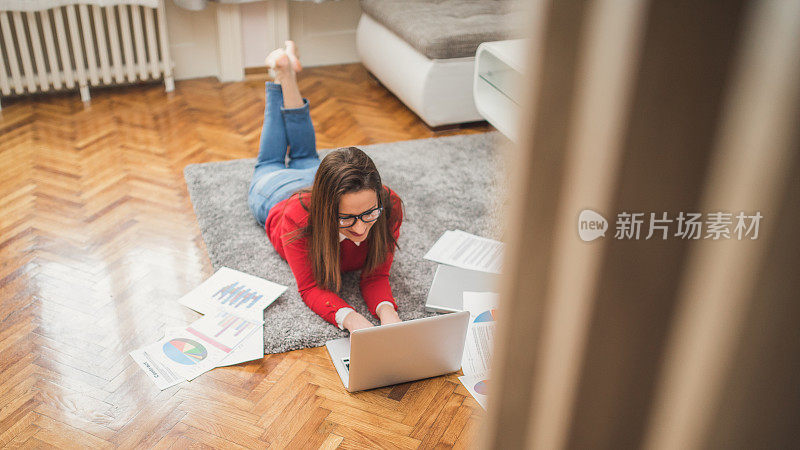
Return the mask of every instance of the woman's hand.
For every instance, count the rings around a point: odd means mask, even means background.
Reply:
[[[382,304],[376,311],[382,325],[402,322],[393,306],[389,304]]]
[[[354,331],[358,329],[373,327],[372,323],[371,323],[363,316],[357,312],[353,311],[346,315],[343,321],[342,325],[352,333]]]

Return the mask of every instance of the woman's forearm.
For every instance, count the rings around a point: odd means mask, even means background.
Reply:
[[[358,329],[364,328],[368,328],[373,326],[366,318],[357,312],[353,311],[353,312],[348,313],[343,322],[343,326],[352,333],[352,332]]]
[[[397,313],[397,312],[391,304],[382,304],[377,308],[376,312],[380,320],[382,325],[393,323],[396,323],[401,321]]]

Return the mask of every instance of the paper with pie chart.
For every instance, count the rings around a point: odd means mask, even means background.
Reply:
[[[161,340],[131,352],[131,356],[157,386],[162,390],[185,380],[192,380],[203,373],[216,367],[258,328],[263,329],[263,321],[254,321],[223,311],[219,311],[207,315],[184,328],[178,329],[170,328]]]
[[[168,334],[162,339],[152,344],[130,352],[131,356],[158,387],[163,390],[180,382],[191,379],[216,366],[216,361],[225,357],[225,352],[208,345],[194,337],[183,329],[176,333]]]
[[[457,377],[476,401],[485,409],[487,408],[488,391],[489,381],[487,377],[469,376],[464,376]]]
[[[264,354],[264,332],[263,327],[257,327],[254,331],[234,348],[223,360],[218,363],[217,367],[228,366],[242,363],[263,358]],[[182,327],[166,328],[165,333],[173,333],[181,331]]]
[[[204,282],[178,300],[179,303],[203,314],[208,314],[218,310],[224,310],[254,320],[262,320],[264,310],[285,291],[287,287],[249,274],[225,267],[222,267]]]
[[[497,293],[486,293],[464,292],[463,296],[464,310],[470,311],[470,320],[467,332],[462,361],[462,369],[465,375],[488,374],[489,370],[494,340],[495,323],[497,300]]]
[[[462,361],[462,369],[464,376],[458,378],[480,405],[485,409],[489,382],[489,373],[494,342],[495,322],[497,310],[498,294],[489,292],[463,292],[463,298],[464,310],[469,311],[470,315],[470,320],[467,332]]]

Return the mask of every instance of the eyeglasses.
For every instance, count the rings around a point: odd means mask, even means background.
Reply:
[[[347,228],[353,226],[356,222],[358,218],[363,222],[368,223],[376,221],[380,216],[384,207],[376,207],[360,214],[354,215],[339,216],[339,228]]]

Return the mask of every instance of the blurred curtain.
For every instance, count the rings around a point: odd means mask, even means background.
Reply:
[[[800,421],[800,276],[800,43],[800,2],[781,0],[732,0],[723,2],[602,0],[592,2],[536,2],[532,12],[527,109],[522,121],[523,136],[514,159],[507,239],[508,245],[488,412],[482,435],[484,448],[597,449],[793,448]],[[667,239],[646,239],[646,227],[639,239],[616,239],[613,227],[620,213],[645,213],[645,228],[651,212],[674,219],[682,212],[742,212],[762,214],[758,239],[685,239],[670,232]],[[609,221],[606,236],[587,243],[578,238],[578,214],[585,209],[597,211]]]

